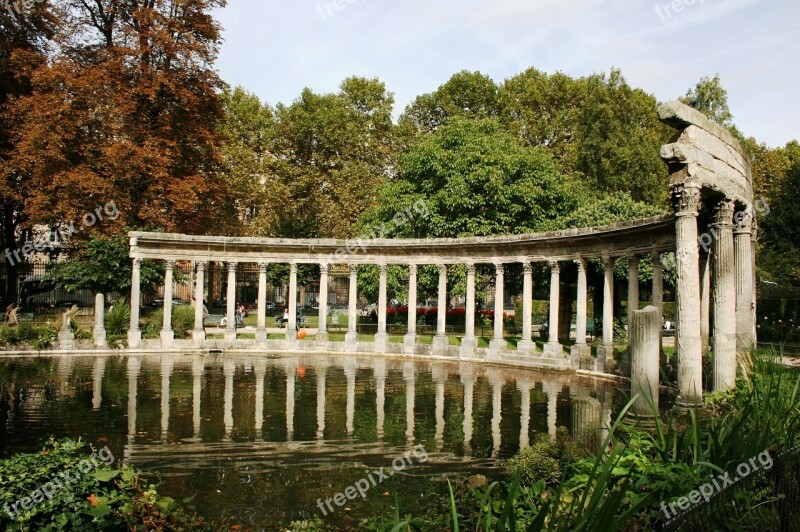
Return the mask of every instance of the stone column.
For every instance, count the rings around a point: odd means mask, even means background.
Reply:
[[[549,339],[547,343],[544,347],[544,354],[551,357],[557,357],[563,355],[563,349],[558,339],[559,333],[558,327],[559,319],[560,264],[556,261],[550,261],[549,264],[551,269],[550,292],[549,314],[548,325]]]
[[[326,378],[327,366],[321,365],[316,367],[316,386],[317,426],[316,439],[321,442],[324,438],[325,424],[326,396]]]
[[[629,329],[631,352],[631,397],[639,395],[632,408],[638,417],[651,418],[658,413],[659,395],[659,361],[661,320],[660,311],[655,306],[649,306],[642,310],[633,312]]]
[[[756,252],[755,252],[758,239],[758,220],[754,217],[752,221],[751,252],[751,272],[752,274],[751,281],[753,289],[751,291],[751,303],[750,310],[752,317],[752,324],[751,322],[753,345],[757,347],[757,297],[756,288],[757,284],[756,273]]]
[[[174,343],[174,332],[171,323],[172,310],[173,290],[173,272],[176,261],[166,261],[165,274],[164,296],[163,317],[163,323],[161,333],[162,348],[167,349],[172,347]]]
[[[558,394],[561,390],[561,387],[554,382],[543,382],[543,391],[547,397],[547,415],[548,433],[553,441],[555,440],[557,433],[557,406]]]
[[[170,400],[170,382],[174,364],[173,357],[171,354],[161,356],[161,366],[160,370],[161,376],[161,437],[162,443],[169,443]]]
[[[464,456],[471,456],[471,443],[473,435],[474,426],[473,413],[473,402],[475,381],[475,377],[473,373],[473,367],[463,365],[460,369],[460,380],[464,387],[464,417],[462,425],[462,429],[464,437]]]
[[[448,343],[448,338],[446,332],[447,292],[447,265],[438,265],[439,275],[437,309],[437,334],[433,339],[433,343],[431,353],[434,355],[442,355],[446,354]]]
[[[356,389],[356,375],[357,369],[355,359],[351,357],[349,357],[344,360],[343,368],[346,379],[347,386],[346,391],[346,430],[348,437],[352,437],[354,430],[355,393]]]
[[[651,258],[653,271],[652,288],[652,305],[657,308],[663,315],[663,265],[660,253],[656,251],[652,251]]]
[[[677,314],[676,337],[676,354],[678,358],[678,384],[679,392],[678,403],[684,406],[692,406],[701,402],[703,394],[702,379],[702,356],[700,330],[700,287],[697,219],[701,201],[699,189],[690,185],[680,184],[672,186],[672,191],[677,220],[676,225]]]
[[[490,347],[489,352],[493,355],[497,355],[506,350],[507,345],[504,336],[503,311],[504,313],[504,265],[500,263],[495,263],[496,271],[495,303],[494,310],[494,331],[493,338],[490,342]]]
[[[268,338],[266,327],[266,308],[267,286],[267,271],[268,263],[262,261],[259,265],[259,277],[257,309],[257,318],[256,341],[257,345],[265,346]]]
[[[516,383],[521,395],[520,433],[519,442],[519,449],[525,449],[530,447],[529,433],[530,415],[530,404],[531,400],[530,393],[533,388],[532,382],[527,381],[522,381],[518,380]]]
[[[204,323],[204,296],[205,274],[207,263],[204,261],[198,261],[196,264],[195,287],[195,320],[193,332],[193,340],[194,346],[199,348],[203,346],[206,338]]]
[[[711,256],[709,252],[699,253],[700,267],[700,325],[701,351],[703,355],[708,353],[710,345],[711,288]]]
[[[135,258],[132,263],[131,301],[130,326],[128,333],[128,344],[129,348],[133,349],[141,347],[141,331],[139,327],[140,303],[141,303],[140,288],[140,273],[141,259]]]
[[[328,264],[320,264],[320,288],[318,300],[319,310],[319,323],[317,337],[316,336],[317,341],[327,341],[328,337],[327,326],[328,308],[328,295],[329,273],[329,268]]]
[[[287,442],[293,442],[294,426],[294,417],[296,402],[295,392],[296,388],[297,359],[292,359],[287,362],[285,367],[286,377],[286,406],[285,408],[286,416]]]
[[[407,328],[407,333],[404,337],[404,354],[415,354],[418,341],[416,320],[417,320],[417,264],[409,264],[409,276]]]
[[[223,364],[224,386],[223,401],[223,422],[225,434],[223,441],[230,441],[234,424],[233,411],[234,381],[236,365],[234,360],[230,358],[223,358]]]
[[[498,373],[490,373],[489,380],[492,391],[492,410],[491,427],[493,444],[492,457],[498,457],[502,442],[501,424],[502,420],[502,388],[505,382]]]
[[[604,271],[603,304],[603,318],[602,316],[603,329],[602,346],[598,348],[598,359],[597,364],[600,370],[610,371],[616,366],[614,348],[614,340],[613,336],[614,330],[614,259],[604,255],[603,260]]]
[[[254,361],[255,389],[255,406],[254,419],[255,441],[262,441],[263,437],[264,407],[265,400],[264,395],[266,368],[266,360],[263,358],[259,358]]]
[[[406,433],[407,445],[413,445],[414,440],[415,420],[414,414],[415,404],[415,378],[414,363],[409,360],[404,363],[403,370],[403,378],[405,383],[406,403]]]
[[[192,359],[192,377],[193,385],[192,400],[193,438],[194,442],[199,442],[201,434],[201,419],[202,381],[205,369],[204,355],[194,355]]]
[[[103,292],[95,295],[95,308],[94,312],[95,322],[93,334],[95,346],[101,348],[106,347],[106,330],[104,321],[105,315],[105,300]]]
[[[736,297],[733,228],[733,219],[734,205],[732,201],[722,200],[715,208],[713,229],[717,232],[713,250],[713,302],[714,308],[713,329],[714,379],[714,391],[725,391],[735,386],[736,372]]]
[[[128,429],[127,447],[131,445],[135,442],[136,433],[137,417],[138,378],[141,366],[140,359],[136,356],[129,356],[127,360],[127,370],[128,390],[127,407]],[[127,455],[125,458],[129,458]]]
[[[226,326],[224,338],[226,342],[235,342],[237,337],[236,322],[236,278],[238,263],[234,262],[228,262],[227,301]]]
[[[586,261],[579,257],[575,262],[578,268],[577,291],[576,343],[571,349],[571,354],[573,358],[578,364],[575,368],[580,368],[580,358],[591,356],[591,349],[586,340],[587,330],[587,309],[588,299],[587,265]]]
[[[94,360],[92,372],[93,384],[92,406],[93,410],[99,410],[102,404],[102,386],[107,358],[103,356],[97,356]]]
[[[357,283],[358,265],[350,264],[349,269],[350,274],[349,287],[348,327],[348,331],[346,335],[345,344],[348,351],[355,351],[358,337],[357,328]]]
[[[467,285],[466,288],[465,331],[465,335],[461,342],[460,352],[460,356],[467,358],[475,356],[477,345],[477,340],[475,334],[475,283],[476,269],[474,264],[466,264]]]
[[[755,339],[753,335],[755,316],[754,308],[752,304],[754,292],[752,264],[752,214],[750,209],[736,212],[734,232],[736,259],[736,326],[737,350],[740,356],[748,357],[751,351],[755,346]],[[747,364],[742,367],[746,368]]]
[[[445,384],[447,377],[447,373],[441,365],[436,364],[431,368],[432,378],[435,384],[435,418],[436,422],[434,439],[436,448],[436,452],[441,452],[444,445],[444,435],[445,423],[444,414],[445,392]]]
[[[387,276],[388,266],[385,264],[379,264],[379,286],[378,309],[378,328],[374,340],[374,348],[376,353],[386,353],[388,338],[386,325],[387,317]]]
[[[520,353],[531,354],[535,352],[535,345],[532,339],[532,310],[533,288],[533,268],[531,263],[526,260],[523,263],[523,295],[522,310],[523,314],[522,319],[522,336],[516,350]]]
[[[629,325],[634,311],[638,310],[639,304],[639,255],[631,255],[629,258],[629,272],[628,295],[628,323]]]
[[[376,383],[376,434],[378,439],[382,440],[384,436],[385,414],[385,393],[387,373],[386,370],[386,361],[382,358],[376,357],[373,361],[373,372]]]
[[[291,343],[297,342],[297,333],[298,329],[297,324],[297,273],[298,265],[295,263],[290,263],[289,293],[288,310],[289,313],[286,334],[286,339]]]

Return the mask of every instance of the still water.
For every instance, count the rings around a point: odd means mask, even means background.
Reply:
[[[413,512],[430,499],[429,494],[446,491],[448,476],[482,474],[494,479],[503,476],[502,461],[543,434],[553,434],[564,426],[573,437],[594,446],[624,397],[615,384],[592,378],[455,362],[424,361],[400,358],[329,355],[289,356],[267,355],[164,355],[122,356],[116,354],[103,357],[65,356],[0,358],[0,456],[38,449],[47,436],[81,438],[98,446],[108,445],[115,457],[146,471],[157,472],[163,482],[161,493],[178,498],[196,495],[195,506],[199,514],[256,529],[324,515],[317,504],[366,478],[382,467],[394,474],[386,480],[373,476],[368,491],[323,517],[334,525],[354,525],[367,516],[389,512],[397,495],[402,512]]]

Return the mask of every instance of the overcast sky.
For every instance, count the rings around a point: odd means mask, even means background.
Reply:
[[[306,86],[317,92],[334,92],[346,76],[379,77],[396,96],[396,116],[417,95],[433,91],[459,70],[477,70],[500,82],[532,66],[549,73],[560,71],[576,77],[620,67],[631,85],[640,87],[664,101],[680,97],[703,76],[720,74],[736,124],[742,131],[773,147],[800,138],[800,74],[800,0],[783,0],[635,0],[335,0],[288,0],[228,0],[228,6],[215,14],[224,27],[224,42],[217,66],[224,80],[232,86],[240,85],[271,104],[292,102]]]

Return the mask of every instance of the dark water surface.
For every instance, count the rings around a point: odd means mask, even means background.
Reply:
[[[161,493],[180,498],[196,494],[195,505],[199,514],[254,528],[324,515],[317,505],[354,485],[366,493],[329,512],[325,519],[336,524],[356,524],[361,518],[390,511],[396,493],[402,511],[416,511],[432,494],[447,490],[447,476],[481,473],[491,478],[503,476],[501,461],[534,441],[538,434],[555,434],[557,427],[566,427],[572,436],[589,444],[595,443],[623,398],[616,386],[605,381],[570,375],[451,362],[423,361],[389,357],[241,355],[173,355],[122,356],[115,354],[104,357],[73,356],[0,358],[0,456],[38,450],[47,436],[81,438],[98,446],[108,445],[115,457],[148,471],[157,471],[164,482]],[[383,467],[388,481],[373,473]]]

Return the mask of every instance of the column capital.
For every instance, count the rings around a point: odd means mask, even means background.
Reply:
[[[577,257],[573,262],[577,265],[579,273],[580,272],[586,272],[587,262],[584,258],[581,257]]]
[[[348,267],[349,271],[351,275],[356,274],[357,274],[358,270],[358,265],[356,264],[349,264]]]
[[[236,271],[236,270],[238,267],[238,262],[233,262],[229,261],[227,264],[227,268],[229,272],[232,271]]]
[[[476,271],[476,267],[474,263],[470,263],[466,264],[466,273],[469,275],[475,275]]]
[[[523,266],[523,270],[524,274],[531,274],[533,271],[533,267],[532,263],[528,261],[524,261],[522,264]]]
[[[701,195],[698,187],[681,183],[671,186],[673,205],[676,215],[680,217],[685,216],[697,216],[701,206]]]
[[[139,268],[141,266],[142,260],[143,259],[138,258],[134,258],[132,261],[132,263],[135,268]]]
[[[293,262],[289,264],[290,268],[290,273],[297,273],[298,268],[298,264],[294,262]]]
[[[174,260],[166,260],[165,262],[165,266],[167,270],[173,270],[176,264],[176,261]]]
[[[418,266],[415,264],[409,264],[408,266],[409,270],[409,274],[416,274],[418,270]]]
[[[379,269],[379,273],[383,275],[384,274],[386,274],[388,270],[388,265],[384,263],[382,263],[378,265]]]
[[[261,262],[258,264],[259,268],[259,273],[265,273],[267,272],[267,268],[269,264],[268,262]]]
[[[448,270],[448,266],[445,264],[441,264],[436,266],[440,275],[445,274],[446,274]]]
[[[199,272],[203,272],[205,271],[207,266],[207,262],[205,261],[197,261],[196,264],[196,270]]]
[[[744,210],[741,210],[735,213],[733,218],[734,228],[734,234],[753,234],[754,221],[752,213],[749,208]]]
[[[498,275],[502,275],[504,274],[505,266],[503,263],[495,263],[496,273]]]
[[[325,263],[322,263],[319,265],[320,269],[320,273],[323,274],[328,274],[329,272],[329,264]]]
[[[547,262],[552,272],[559,273],[560,273],[560,263],[557,261],[552,260]]]
[[[657,251],[658,250],[653,250],[651,253],[651,260],[653,265],[661,265],[663,264],[661,252]]]
[[[615,257],[607,256],[607,255],[602,257],[602,258],[604,269],[609,270],[613,270],[615,261]]]
[[[714,218],[713,225],[720,227],[733,225],[734,202],[726,198],[717,203],[714,208],[713,217]]]

